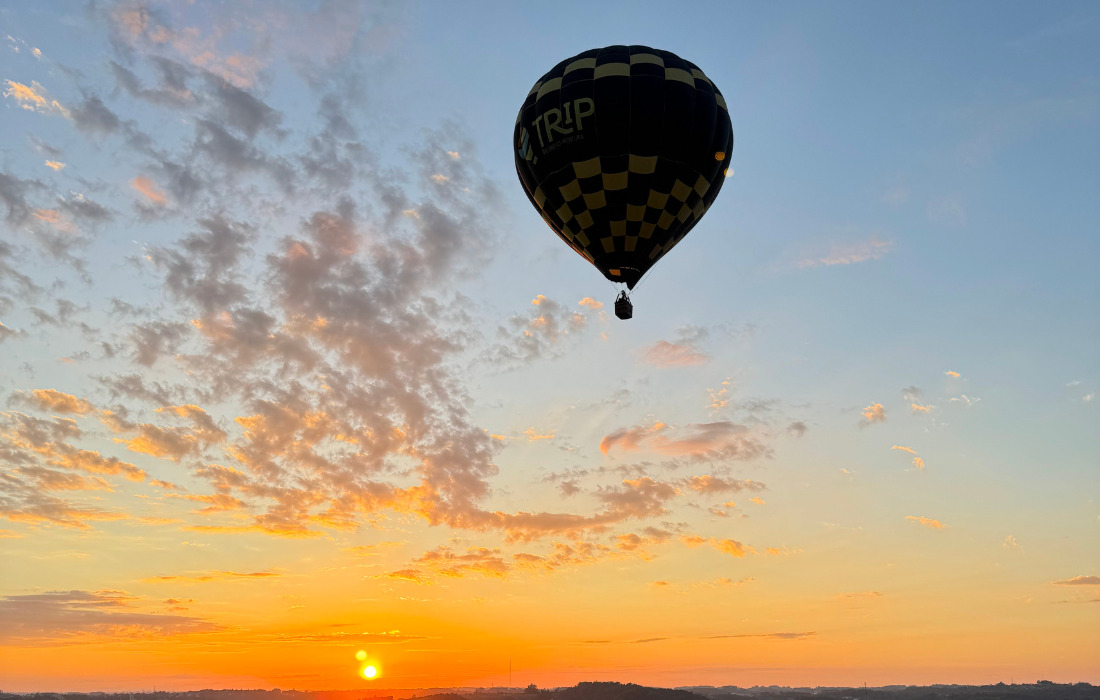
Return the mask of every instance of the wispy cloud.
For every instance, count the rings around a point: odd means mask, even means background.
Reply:
[[[917,522],[921,525],[933,529],[943,529],[944,525],[938,520],[921,516],[905,516],[905,519],[911,520]]]
[[[1090,575],[1080,575],[1068,579],[1053,581],[1052,584],[1057,585],[1071,585],[1075,586],[1080,585],[1100,585],[1100,576]]]
[[[0,639],[7,641],[64,640],[68,643],[99,643],[105,638],[162,638],[185,634],[218,631],[222,627],[210,621],[192,616],[146,612],[142,609],[140,599],[121,591],[106,590],[96,591],[71,590],[12,596],[0,598],[0,617],[6,621],[0,628]]]
[[[848,265],[881,258],[892,248],[892,243],[881,239],[877,236],[873,236],[865,241],[852,243],[834,244],[826,253],[802,257],[796,264],[798,268],[803,269],[825,266]]]

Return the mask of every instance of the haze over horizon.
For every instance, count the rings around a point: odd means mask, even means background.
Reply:
[[[1100,235],[1100,11],[1095,3],[440,2],[0,2],[0,689],[10,692],[228,688],[489,687],[513,676],[543,688],[599,679],[657,686],[975,684],[1030,680],[1100,683],[1100,525],[1097,415]],[[529,204],[516,177],[512,137],[517,111],[537,78],[567,56],[613,43],[658,46],[698,65],[724,93],[736,138],[728,177],[708,214],[635,290],[633,320],[613,318],[615,287],[553,235]]]

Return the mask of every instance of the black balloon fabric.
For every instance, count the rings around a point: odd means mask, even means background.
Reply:
[[[612,46],[583,52],[558,64],[535,83],[519,111],[514,136],[517,173],[528,197],[557,235],[610,279],[633,288],[640,278],[690,231],[714,201],[724,181],[733,145],[732,127],[723,95],[698,67],[672,53],[643,46]]]

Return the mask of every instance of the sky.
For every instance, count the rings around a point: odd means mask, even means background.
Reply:
[[[3,691],[478,686],[561,686],[592,679],[660,685],[859,685],[1100,680],[1100,441],[1097,429],[1100,214],[1100,8],[1095,3],[385,2],[5,2],[0,7],[0,680]],[[550,232],[526,199],[515,173],[512,126],[530,87],[557,62],[593,47],[635,43],[669,50],[698,65],[725,95],[736,138],[722,193],[700,223],[633,293],[634,319],[609,314],[617,289]]]

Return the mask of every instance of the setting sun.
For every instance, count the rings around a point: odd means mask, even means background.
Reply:
[[[378,673],[377,668],[372,665],[365,666],[362,671],[362,674],[365,678],[370,679],[377,677]]]

